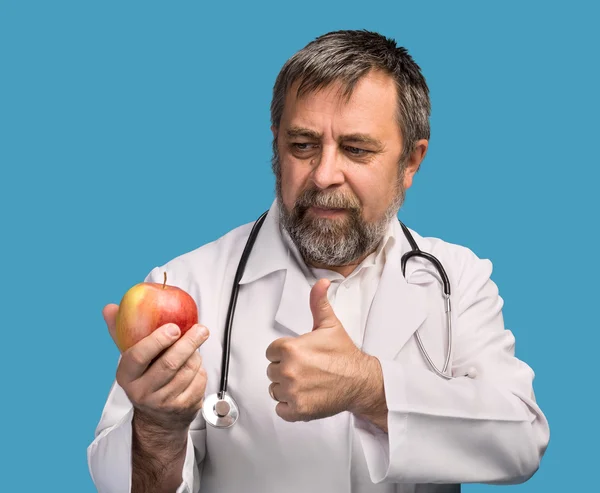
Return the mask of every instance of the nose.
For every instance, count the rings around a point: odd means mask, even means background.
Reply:
[[[344,174],[342,168],[342,160],[334,146],[331,147],[323,146],[322,151],[311,163],[313,167],[311,175],[311,179],[316,186],[321,189],[326,189],[332,186],[341,185],[345,180]]]

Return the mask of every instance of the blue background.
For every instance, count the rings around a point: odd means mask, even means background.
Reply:
[[[598,406],[598,164],[598,12],[590,2],[367,2],[360,4],[333,2],[210,4],[203,2],[0,1],[0,130],[2,289],[2,469],[0,490],[94,492],[85,456],[114,376],[118,355],[100,315],[104,304],[118,301],[130,286],[142,280],[152,268],[216,238],[267,210],[274,196],[270,159],[269,106],[274,79],[286,59],[316,36],[337,29],[370,29],[395,38],[419,63],[430,85],[433,110],[431,147],[399,216],[417,232],[465,245],[494,262],[494,278],[505,301],[505,323],[517,336],[517,354],[534,368],[536,396],[551,425],[551,443],[538,473],[525,485],[506,487],[521,491],[590,491],[597,482],[599,429]],[[491,486],[465,486],[467,492],[490,491]]]

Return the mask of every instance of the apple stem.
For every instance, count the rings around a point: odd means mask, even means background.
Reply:
[[[167,278],[167,274],[165,270],[164,275],[164,281],[163,286],[162,288],[164,289],[166,285]]]

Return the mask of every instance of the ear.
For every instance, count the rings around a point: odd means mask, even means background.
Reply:
[[[416,142],[415,148],[408,158],[404,174],[404,188],[407,189],[412,185],[413,178],[415,174],[418,170],[422,161],[424,159],[428,149],[428,142],[426,139],[422,139]]]
[[[275,139],[277,139],[278,132],[278,128],[273,125],[270,127],[273,135],[274,140]]]

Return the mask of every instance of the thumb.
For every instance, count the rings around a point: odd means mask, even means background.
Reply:
[[[116,333],[116,318],[119,306],[115,304],[108,304],[103,308],[102,313],[104,319],[108,329],[110,335],[114,342],[118,348]]]
[[[334,326],[339,322],[328,300],[327,293],[329,287],[331,283],[328,279],[320,279],[312,288],[310,294],[310,307],[314,320],[313,330],[321,328],[326,328]]]

